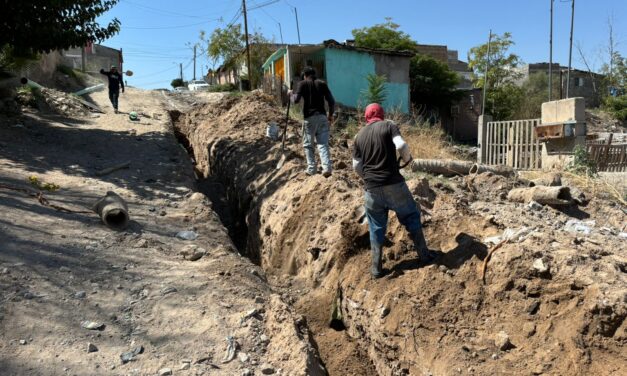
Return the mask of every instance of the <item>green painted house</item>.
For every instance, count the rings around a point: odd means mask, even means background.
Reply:
[[[267,59],[263,66],[265,76],[274,77],[280,81],[284,88],[295,87],[300,78],[300,74],[305,66],[309,65],[315,68],[319,77],[327,82],[337,102],[348,107],[358,108],[366,105],[363,95],[368,86],[366,77],[370,74],[385,75],[386,79],[386,100],[383,104],[387,111],[398,110],[404,113],[409,113],[410,101],[409,72],[410,59],[414,54],[408,51],[395,51],[361,48],[351,45],[330,40],[318,45],[289,45],[278,49]]]

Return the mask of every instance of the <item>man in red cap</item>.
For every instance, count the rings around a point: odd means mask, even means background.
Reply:
[[[399,170],[399,160],[406,164],[412,161],[412,157],[409,148],[401,136],[398,126],[394,122],[385,120],[384,109],[378,104],[374,103],[367,106],[365,111],[366,125],[360,130],[355,138],[353,154],[353,166],[356,172],[364,179],[365,187],[365,210],[368,221],[372,254],[372,262],[371,273],[374,278],[379,278],[383,276],[382,263],[382,248],[385,238],[389,210],[394,211],[400,223],[407,229],[411,236],[421,262],[425,264],[433,261],[435,257],[427,247],[420,220],[420,212]],[[396,159],[396,152],[400,153],[400,159]]]

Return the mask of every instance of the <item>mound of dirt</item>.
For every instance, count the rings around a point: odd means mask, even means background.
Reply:
[[[350,142],[333,143],[332,156],[339,167],[330,178],[305,176],[302,149],[296,137],[298,125],[292,122],[286,163],[280,171],[275,168],[281,144],[264,137],[267,122],[280,122],[282,111],[264,96],[259,94],[227,99],[217,106],[200,107],[178,118],[176,127],[193,152],[199,174],[219,179],[225,185],[231,212],[235,213],[243,242],[239,249],[274,277],[275,287],[285,289],[308,320],[329,374],[411,374],[619,374],[627,365],[622,348],[626,340],[627,293],[625,233],[627,216],[621,208],[593,198],[587,207],[559,209],[507,202],[502,195],[519,182],[487,173],[465,179],[454,178],[443,181],[415,180],[408,183],[422,209],[428,244],[441,253],[434,266],[419,267],[407,234],[395,218],[391,218],[387,236],[385,267],[391,272],[382,280],[371,281],[368,233],[362,206],[362,184],[355,173],[344,167],[350,165]],[[482,268],[491,245],[490,239],[507,231],[522,234],[493,254],[487,269],[485,285],[482,281]],[[337,305],[346,331],[340,335],[328,327],[332,306]]]

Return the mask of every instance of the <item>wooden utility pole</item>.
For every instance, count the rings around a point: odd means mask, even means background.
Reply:
[[[550,0],[550,39],[549,43],[550,45],[549,64],[548,77],[549,85],[549,91],[548,100],[551,101],[552,99],[552,79],[553,51],[553,10],[554,0]]]
[[[301,42],[300,34],[299,23],[297,11],[297,8],[295,7],[293,7],[295,15],[296,21],[297,31],[298,39],[298,43],[300,46]]]
[[[574,26],[574,18],[575,4],[575,0],[572,0],[571,19],[570,40],[569,55],[569,59],[567,75],[566,81],[566,98],[570,98],[569,93],[569,89],[571,84],[570,80],[570,76],[572,57],[573,32]]]
[[[491,40],[492,34],[490,28],[489,36],[487,52],[486,61],[484,80],[483,93],[481,114],[483,115],[485,114],[486,100],[487,93],[488,75],[489,68],[490,64]]]
[[[198,46],[194,45],[193,52],[194,50],[193,63],[193,80],[196,80],[196,47]]]
[[[247,21],[246,0],[242,0],[242,5],[244,20],[245,36],[245,40],[247,59],[247,68],[249,84],[249,88],[252,89],[252,71],[250,53],[249,39]]]
[[[179,63],[180,71],[180,78],[182,82],[183,80],[183,74],[182,63]]]
[[[81,49],[81,70],[83,73],[86,72],[86,55],[85,46],[83,45]],[[109,68],[111,67],[106,67]]]

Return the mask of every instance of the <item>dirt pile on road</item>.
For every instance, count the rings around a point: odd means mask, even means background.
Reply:
[[[369,277],[369,243],[362,205],[361,181],[350,169],[350,140],[333,142],[332,155],[338,168],[331,178],[303,175],[304,162],[295,124],[291,124],[287,162],[280,171],[275,168],[280,144],[264,137],[268,121],[280,122],[282,112],[261,94],[228,99],[219,105],[200,108],[178,117],[176,128],[194,154],[199,174],[220,179],[226,186],[231,210],[238,218],[239,234],[246,239],[239,249],[269,273],[276,288],[283,289],[307,318],[330,374],[530,374],[619,374],[627,365],[622,347],[627,339],[625,319],[627,298],[624,209],[604,201],[592,200],[587,207],[561,209],[508,202],[504,197],[508,190],[523,183],[487,173],[470,177],[416,179],[410,176],[409,185],[423,209],[426,236],[431,247],[441,251],[436,264],[419,268],[407,235],[394,217],[390,222],[385,267],[391,271],[385,279],[374,281]],[[490,247],[508,234],[514,238],[493,255],[483,284],[481,270]],[[338,333],[328,327],[332,306],[339,305],[345,332]]]
[[[45,88],[28,90],[28,89],[17,91],[16,101],[23,106],[28,106],[59,115],[75,118],[84,118],[90,113],[89,108],[80,102],[79,98],[71,94],[66,93],[50,88]]]

